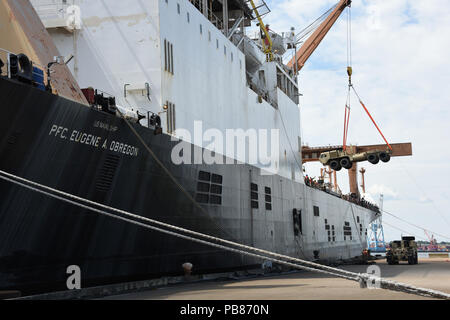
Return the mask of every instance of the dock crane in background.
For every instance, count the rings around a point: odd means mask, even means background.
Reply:
[[[383,223],[382,221],[383,217],[381,214],[370,226],[370,231],[367,238],[368,246],[371,253],[386,253],[386,246],[384,232]],[[380,211],[383,212],[384,202],[384,196],[383,193],[380,197],[380,201],[379,205],[380,207]]]
[[[439,249],[437,241],[434,237],[434,235],[431,235],[431,237],[427,231],[428,230],[424,230],[425,233],[430,242],[430,244],[427,248],[428,251],[430,252],[434,252],[439,251]]]

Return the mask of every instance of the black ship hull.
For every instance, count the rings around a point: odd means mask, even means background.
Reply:
[[[155,135],[152,130],[135,125],[135,128],[164,164],[193,197],[199,197],[199,191],[205,192],[199,199],[203,201],[207,214],[199,210],[173,183],[138,141],[124,120],[65,99],[7,79],[0,78],[0,170],[88,199],[139,215],[211,235],[302,257],[295,245],[291,210],[303,206],[292,201],[292,208],[283,208],[284,202],[277,204],[277,199],[300,199],[294,188],[301,188],[298,183],[283,194],[278,192],[278,186],[284,179],[280,177],[261,177],[257,168],[246,165],[174,165],[171,160],[172,149],[176,144],[168,135]],[[257,265],[260,261],[176,238],[97,214],[0,180],[0,290],[15,289],[27,293],[32,293],[66,289],[67,267],[73,265],[80,266],[83,287],[92,285],[180,274],[182,263],[193,263],[195,272],[211,272]],[[260,191],[269,186],[273,191],[273,215],[288,211],[287,215],[272,219],[271,226],[264,230],[265,222],[257,223],[251,201],[250,183],[260,184]],[[201,182],[206,177],[216,186],[215,191],[199,190]],[[352,247],[353,252],[360,249],[353,244],[340,247]],[[319,242],[316,248],[312,247],[309,251],[321,249]]]

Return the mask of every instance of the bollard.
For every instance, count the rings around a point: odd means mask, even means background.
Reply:
[[[188,280],[190,277],[192,273],[193,265],[194,264],[188,263],[184,263],[182,266],[186,280]]]

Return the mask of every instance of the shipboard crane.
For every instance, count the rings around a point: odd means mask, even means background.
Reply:
[[[336,6],[334,10],[331,13],[322,23],[303,45],[300,49],[288,64],[288,67],[295,70],[297,74],[304,66],[306,62],[315,51],[318,47],[324,38],[345,10],[345,9],[351,5],[352,0],[341,0]]]

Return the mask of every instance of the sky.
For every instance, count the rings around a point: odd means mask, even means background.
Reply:
[[[393,143],[412,142],[414,157],[393,158],[390,163],[374,166],[366,162],[359,166],[367,169],[366,178],[367,197],[379,202],[380,194],[384,194],[384,210],[412,223],[447,237],[436,236],[438,241],[450,241],[450,136],[450,7],[447,0],[354,0],[352,7],[352,28],[353,82],[356,89],[389,141]],[[347,62],[347,13],[344,13],[302,70],[299,77],[300,90],[303,95],[300,104],[303,142],[311,146],[342,145],[344,118],[344,109],[348,91]],[[335,0],[272,0],[267,2],[272,12],[264,19],[276,33],[287,32],[294,26],[298,32],[339,1]],[[353,96],[349,135],[349,145],[383,144],[383,140],[357,100]],[[420,240],[427,239],[424,231],[384,214],[385,234],[388,241],[399,239],[404,234],[414,235]],[[338,182],[344,191],[348,191],[348,176],[343,170],[338,177]],[[320,167],[319,163],[306,166],[309,176],[320,176]]]

